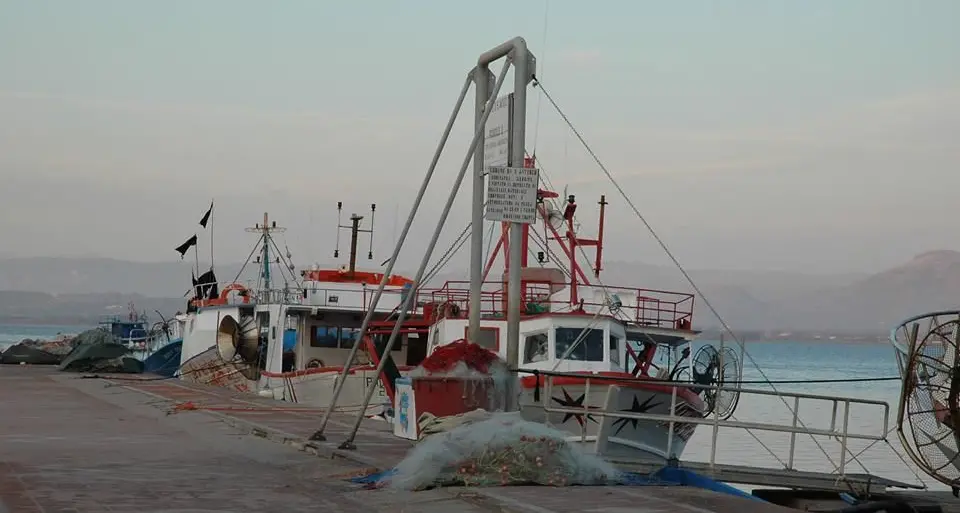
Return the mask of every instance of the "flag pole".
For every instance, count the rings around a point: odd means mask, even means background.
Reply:
[[[210,230],[210,237],[211,259],[211,269],[213,269],[214,263],[214,241],[213,226],[212,211],[214,206],[214,202],[212,198],[210,208],[211,216],[209,220]]]

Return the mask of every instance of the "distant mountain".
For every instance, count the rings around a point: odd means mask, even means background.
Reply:
[[[729,325],[738,330],[789,330],[881,333],[903,318],[932,309],[960,307],[960,252],[942,250],[925,253],[900,266],[875,274],[848,274],[818,275],[788,272],[735,270],[691,270],[691,277]],[[43,319],[44,315],[59,317],[88,316],[104,313],[133,301],[139,309],[160,309],[165,315],[185,307],[184,295],[190,287],[191,262],[140,263],[99,258],[0,258],[0,292],[0,311],[0,319]],[[599,278],[604,283],[693,293],[684,277],[675,268],[636,263],[609,262]],[[704,329],[715,328],[720,324],[706,307],[703,298],[697,297],[695,324]],[[229,281],[239,274],[240,265],[217,265],[219,281]],[[466,272],[446,272],[431,281],[435,284],[447,279],[466,279]],[[239,280],[256,279],[256,269],[247,268]]]
[[[181,297],[191,289],[190,275],[194,267],[193,261],[152,263],[134,262],[104,258],[72,258],[38,257],[34,258],[12,258],[0,259],[0,290],[14,290],[62,294],[135,293],[150,297]],[[220,281],[231,281],[240,271],[240,264],[217,264],[216,271]],[[246,269],[244,278],[256,277],[254,269]]]
[[[820,330],[836,333],[884,333],[900,320],[915,314],[935,309],[960,307],[960,252],[941,250],[921,254],[905,264],[876,274],[856,273],[824,275],[771,271],[690,270],[691,277],[727,324],[735,330],[816,332]],[[672,291],[693,293],[692,287],[676,268],[635,263],[609,262],[601,273],[600,282],[610,285],[617,284]],[[695,324],[702,329],[720,328],[720,323],[708,308],[702,296],[695,298]],[[463,279],[463,274],[448,274],[438,278]]]
[[[696,284],[728,325],[735,329],[774,330],[786,328],[796,329],[790,311],[781,309],[779,305],[784,305],[824,289],[853,283],[868,276],[864,274],[813,275],[793,272],[728,270],[693,270],[689,273]],[[695,292],[677,268],[638,263],[609,262],[601,272],[599,283],[604,284],[689,293]],[[720,323],[707,307],[701,296],[694,299],[696,325],[703,328],[719,327]],[[432,283],[440,283],[448,279],[465,280],[466,272],[441,273]]]
[[[815,293],[805,295],[778,305],[778,309],[790,312],[792,321],[798,325],[817,325],[826,329],[861,328],[888,329],[897,322],[912,315],[939,309],[960,308],[960,251],[937,250],[921,254],[904,264],[850,283],[825,288]]]
[[[159,319],[155,312],[159,311],[167,318],[177,311],[185,309],[186,299],[151,298],[136,294],[60,294],[56,295],[38,292],[14,291],[0,291],[0,322],[7,323],[38,324],[93,325],[103,316],[125,314],[131,301],[139,312],[146,311],[155,322]]]

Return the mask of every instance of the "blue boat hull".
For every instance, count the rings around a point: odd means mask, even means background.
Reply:
[[[169,343],[156,351],[144,360],[144,372],[155,374],[166,377],[171,377],[175,376],[180,366],[180,361],[182,349],[182,338]]]

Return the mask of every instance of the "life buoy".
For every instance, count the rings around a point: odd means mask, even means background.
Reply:
[[[321,368],[325,366],[322,360],[318,358],[314,358],[310,360],[309,360],[306,366],[307,369],[314,368]]]
[[[244,286],[240,284],[236,283],[232,283],[227,285],[221,290],[220,297],[224,304],[227,302],[230,291],[237,291],[242,298],[242,302],[246,304],[250,302],[250,297],[249,290]]]

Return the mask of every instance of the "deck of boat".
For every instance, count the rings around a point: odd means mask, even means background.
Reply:
[[[690,487],[525,487],[447,488],[422,492],[368,491],[346,482],[343,477],[393,467],[411,447],[411,442],[393,437],[384,421],[364,421],[353,451],[337,450],[354,417],[335,412],[326,433],[329,443],[305,443],[317,427],[320,410],[183,382],[132,376],[86,379],[47,367],[0,366],[0,395],[5,413],[0,419],[0,513],[150,511],[253,511],[262,512],[336,511],[501,512],[679,511],[757,513],[793,510]]]

